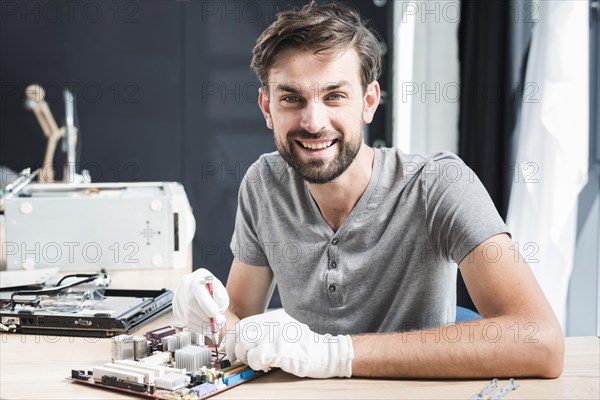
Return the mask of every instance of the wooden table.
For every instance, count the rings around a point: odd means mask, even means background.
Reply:
[[[0,342],[0,399],[106,399],[137,398],[110,391],[102,390],[70,382],[65,379],[72,369],[87,369],[110,361],[110,340],[98,339],[29,335],[2,334]],[[448,399],[467,399],[481,390],[489,380],[391,380],[369,379],[336,379],[318,380],[297,378],[281,371],[276,371],[218,395],[214,399],[261,399],[266,398],[289,399],[394,399],[402,398],[419,399],[443,398]],[[531,379],[516,379],[521,388],[507,395],[505,399],[600,399],[600,341],[598,337],[573,337],[566,339],[565,369],[561,377],[553,380]],[[113,274],[113,287],[144,288],[174,288],[185,271],[173,270],[166,275],[153,272],[125,271]],[[176,322],[170,312],[142,328],[139,333]]]

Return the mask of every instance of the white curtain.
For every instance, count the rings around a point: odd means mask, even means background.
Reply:
[[[574,256],[578,195],[587,182],[589,130],[588,126],[589,94],[588,59],[589,45],[588,1],[559,1],[534,2],[539,9],[539,17],[537,25],[534,29],[526,74],[522,111],[518,129],[520,133],[518,144],[516,165],[507,218],[507,223],[513,234],[513,239],[533,270],[563,327],[565,329],[567,292]]]

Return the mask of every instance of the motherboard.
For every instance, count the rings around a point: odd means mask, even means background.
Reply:
[[[96,366],[91,369],[72,369],[69,380],[103,389],[120,391],[155,399],[182,400],[205,399],[263,374],[263,371],[255,371],[245,364],[231,364],[224,354],[219,354],[217,346],[204,344],[204,336],[185,328],[166,326],[147,332],[141,336],[120,335],[111,338],[111,362]]]

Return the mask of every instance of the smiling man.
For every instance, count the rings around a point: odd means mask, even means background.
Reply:
[[[381,97],[377,78],[382,64],[378,41],[356,12],[339,5],[311,3],[300,10],[282,12],[259,38],[253,52],[252,66],[263,84],[258,101],[268,128],[272,130],[277,152],[264,155],[251,167],[240,188],[235,228],[231,246],[235,255],[226,288],[214,278],[214,300],[203,285],[210,273],[203,268],[185,277],[174,297],[174,314],[195,330],[209,332],[211,317],[222,323],[228,356],[261,370],[277,367],[296,375],[321,378],[341,376],[430,377],[559,376],[563,365],[563,338],[559,324],[526,263],[513,246],[507,229],[477,177],[457,156],[446,152],[426,157],[405,154],[397,149],[373,149],[364,143],[363,126],[371,122]],[[455,284],[458,264],[482,320],[457,323]],[[276,282],[284,309],[264,313]]]

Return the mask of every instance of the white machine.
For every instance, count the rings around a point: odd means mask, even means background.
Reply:
[[[52,267],[67,271],[149,268],[184,268],[191,262],[191,243],[195,230],[195,221],[183,186],[174,182],[116,183],[92,183],[88,171],[76,172],[76,153],[78,129],[75,125],[75,98],[69,89],[64,89],[65,125],[59,128],[45,99],[45,91],[40,85],[27,86],[25,107],[34,113],[48,141],[42,168],[33,172],[29,169],[23,170],[17,180],[0,189],[0,270],[29,270]],[[55,151],[60,140],[65,140],[62,147],[67,156],[64,166],[63,183],[55,183],[53,161]],[[37,176],[40,184],[31,184]]]
[[[2,257],[8,270],[56,267],[63,271],[74,271],[108,269],[182,268],[188,265],[191,252],[191,244],[195,231],[195,221],[183,186],[175,182],[144,182],[134,183],[29,184],[21,189],[18,195],[5,196],[3,204],[5,229],[0,238]]]

